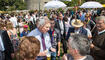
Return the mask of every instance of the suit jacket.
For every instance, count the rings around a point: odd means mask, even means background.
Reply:
[[[13,45],[12,44],[7,33],[7,31],[1,30],[0,29],[0,34],[2,39],[5,50],[4,52],[5,54],[5,60],[12,60],[11,57],[11,53],[14,53]]]
[[[99,32],[96,32],[93,37],[92,40],[93,38],[93,42],[92,42],[95,46],[95,47],[91,49],[91,54],[94,58],[94,60],[105,60],[105,32],[102,33],[98,35],[97,33]]]
[[[68,40],[70,36],[70,33],[75,33],[75,28],[74,27],[70,27],[67,34],[66,40]],[[78,33],[85,35],[87,35],[87,30],[82,27],[80,27],[80,32]]]
[[[64,30],[63,36],[60,37],[63,38],[65,41],[66,36],[66,32],[65,23],[63,20],[63,24]],[[59,25],[59,20],[58,20],[56,21],[55,22],[55,28],[59,29],[60,33],[61,34],[60,23]]]
[[[54,31],[54,35],[53,36],[54,40],[52,42],[52,47],[55,48],[57,47],[57,43],[61,41],[61,35],[59,33],[61,32],[59,30],[55,28]],[[52,34],[53,32],[51,30],[51,29],[48,31],[50,35],[50,39],[51,37],[52,38]],[[51,39],[51,40],[52,40],[52,39]]]

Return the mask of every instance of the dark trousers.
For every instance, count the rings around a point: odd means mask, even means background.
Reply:
[[[5,52],[5,60],[13,60],[11,56],[11,54],[6,54]]]
[[[36,60],[47,60],[47,57],[45,56],[37,56]]]
[[[5,60],[5,53],[1,51],[0,52],[0,60]]]
[[[65,36],[61,36],[61,43],[63,44],[63,48],[64,54],[67,53],[67,42],[64,37]]]
[[[51,60],[56,60],[56,52],[52,52],[51,55]]]

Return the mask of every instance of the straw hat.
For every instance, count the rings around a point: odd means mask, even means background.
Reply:
[[[83,26],[83,22],[81,20],[75,19],[71,21],[72,26],[76,27],[80,27]]]

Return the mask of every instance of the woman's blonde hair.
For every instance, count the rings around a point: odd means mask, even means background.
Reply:
[[[17,60],[31,59],[35,59],[38,54],[40,51],[40,44],[39,40],[32,36],[27,37],[25,36],[23,37],[22,37],[20,41],[19,50],[17,52],[16,57],[17,55]]]

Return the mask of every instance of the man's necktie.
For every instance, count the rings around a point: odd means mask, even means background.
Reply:
[[[43,50],[46,50],[45,40],[43,35],[42,33],[42,38],[41,36],[42,40]]]
[[[54,37],[54,29],[51,34],[51,45],[53,43]]]

